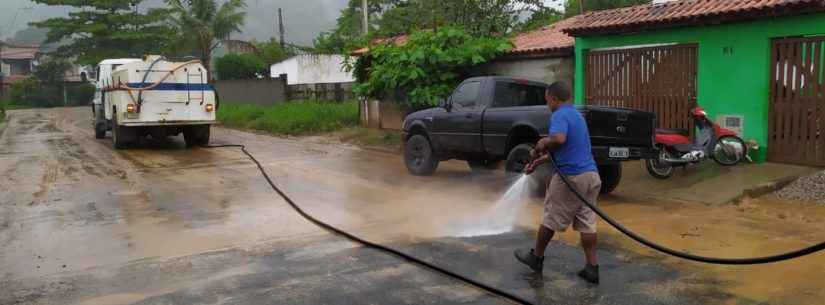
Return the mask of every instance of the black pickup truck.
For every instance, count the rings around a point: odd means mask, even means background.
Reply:
[[[403,124],[404,140],[404,158],[408,170],[414,175],[431,175],[440,161],[451,159],[466,160],[471,168],[488,167],[502,160],[506,160],[506,171],[520,172],[529,160],[529,151],[541,137],[547,136],[550,113],[544,99],[544,91],[548,84],[509,77],[493,76],[468,78],[456,88],[451,96],[437,107],[412,113],[407,116]],[[587,121],[592,145],[592,152],[597,163],[602,182],[602,193],[609,193],[618,185],[621,178],[621,161],[651,158],[657,156],[653,141],[656,119],[653,113],[629,109],[597,106],[583,106],[578,108]],[[543,178],[549,176],[549,172],[542,175],[535,175]]]

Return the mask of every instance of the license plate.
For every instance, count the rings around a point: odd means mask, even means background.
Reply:
[[[629,158],[629,148],[625,147],[610,147],[609,150],[609,157],[612,158],[618,158],[625,159]]]

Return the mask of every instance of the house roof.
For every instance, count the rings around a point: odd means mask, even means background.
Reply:
[[[514,48],[509,51],[507,55],[517,55],[526,54],[571,52],[575,44],[575,39],[562,31],[562,30],[575,23],[579,19],[578,15],[543,27],[533,31],[522,33],[511,39]]]
[[[13,60],[30,59],[34,59],[39,51],[38,49],[18,49],[16,50],[2,51],[4,52],[0,53],[0,57],[4,60]]]
[[[582,36],[590,34],[603,34],[627,32],[667,27],[706,24],[712,24],[753,19],[763,17],[793,15],[825,11],[825,0],[678,0],[662,3],[641,5],[617,9],[589,12],[564,29],[565,33],[575,36]]]
[[[505,54],[506,55],[548,54],[553,55],[567,55],[567,53],[572,53],[573,47],[575,43],[575,39],[562,31],[579,17],[575,16],[543,27],[532,31],[519,34],[514,37],[510,40],[514,47]],[[373,43],[394,43],[397,45],[404,45],[409,39],[409,34],[403,34],[388,38],[377,39]],[[356,56],[360,56],[369,52],[369,48],[366,47],[352,51],[350,54]]]

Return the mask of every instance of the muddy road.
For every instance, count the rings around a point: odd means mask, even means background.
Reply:
[[[483,304],[504,304],[504,300],[403,261],[333,236],[302,219],[268,187],[252,163],[236,148],[186,149],[181,138],[146,142],[134,149],[113,151],[110,139],[94,140],[88,107],[12,111],[0,143],[0,304]],[[635,245],[604,225],[600,253],[602,285],[589,287],[574,276],[583,263],[572,231],[550,245],[544,275],[535,275],[514,261],[511,250],[531,244],[540,213],[539,200],[531,200],[512,214],[515,226],[502,227],[491,208],[514,180],[500,171],[471,172],[463,162],[443,162],[434,177],[416,177],[408,175],[399,156],[345,145],[331,145],[300,139],[287,139],[215,127],[212,144],[243,143],[260,160],[274,180],[312,215],[369,239],[404,249],[428,260],[545,304],[823,304],[825,296],[821,274],[825,274],[825,254],[768,266],[735,267],[703,266],[657,255]],[[695,253],[728,256],[747,256],[797,247],[821,239],[825,208],[813,206],[788,207],[783,203],[761,200],[723,205],[645,199],[620,188],[615,195],[604,197],[600,204],[630,226],[655,239]],[[623,184],[645,178],[628,170]]]

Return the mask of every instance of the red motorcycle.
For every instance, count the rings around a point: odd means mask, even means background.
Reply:
[[[654,177],[661,179],[667,179],[672,175],[675,167],[698,163],[710,158],[724,166],[731,166],[737,164],[743,160],[747,152],[747,147],[743,140],[732,131],[721,127],[707,118],[706,112],[699,106],[690,111],[697,132],[691,140],[688,129],[655,129],[655,142],[659,151],[659,157],[655,159],[647,159],[645,163],[648,173]]]

